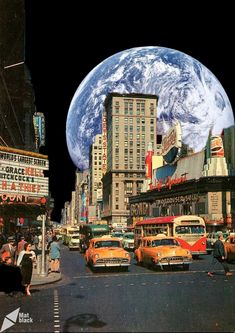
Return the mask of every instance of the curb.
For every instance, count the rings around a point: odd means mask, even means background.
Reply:
[[[37,274],[33,275],[32,277],[31,286],[40,285],[49,284],[60,281],[62,278],[62,277],[61,273],[51,273],[46,276],[44,276],[44,277]]]

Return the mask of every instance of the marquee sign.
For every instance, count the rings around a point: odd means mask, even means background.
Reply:
[[[49,164],[47,156],[40,154],[15,149],[6,147],[0,147],[0,196],[7,194],[9,196],[14,196],[21,195],[39,197],[48,196],[49,192],[49,178],[44,176],[44,171],[49,170]]]

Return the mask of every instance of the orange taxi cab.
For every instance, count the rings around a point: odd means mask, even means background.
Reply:
[[[90,240],[89,246],[85,253],[85,259],[88,265],[90,265],[92,269],[111,267],[118,267],[127,270],[131,263],[131,257],[129,252],[125,250],[122,246],[122,242],[120,238],[107,236],[103,236],[98,238],[94,238]]]
[[[181,247],[180,243],[173,237],[169,237],[160,233],[159,235],[153,236],[143,237],[140,242],[140,246],[134,251],[137,264],[141,264],[154,267],[153,268],[161,267],[162,271],[164,266],[181,266],[184,270],[188,270],[189,266],[192,262],[192,255],[190,251]]]
[[[235,260],[235,234],[233,234],[229,236],[225,239],[224,244],[227,260],[229,262],[231,262]]]

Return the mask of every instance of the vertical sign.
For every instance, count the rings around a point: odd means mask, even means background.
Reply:
[[[107,170],[107,125],[106,112],[103,112],[102,117],[102,173],[105,174]]]

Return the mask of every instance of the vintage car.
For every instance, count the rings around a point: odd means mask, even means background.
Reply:
[[[113,237],[116,237],[122,240],[123,238],[124,233],[120,231],[114,231],[110,234],[112,238]]]
[[[190,251],[186,249],[182,248],[178,241],[173,237],[169,237],[160,233],[159,235],[153,236],[143,237],[140,242],[139,246],[134,252],[137,263],[155,268],[159,267],[163,270],[163,266],[179,266],[185,270],[189,270],[189,266],[192,262],[192,256]]]
[[[227,261],[230,262],[234,261],[235,259],[235,234],[229,236],[225,239],[224,243],[225,251],[226,251]]]
[[[125,232],[123,235],[122,241],[123,247],[124,249],[129,250],[134,250],[134,232]]]
[[[68,239],[68,244],[69,250],[77,249],[78,250],[80,246],[80,238],[79,234],[73,234],[75,235],[71,235]]]
[[[119,238],[115,237],[108,236],[104,236],[101,238],[94,238],[90,240],[89,246],[85,253],[85,259],[88,265],[89,265],[94,269],[101,268],[114,267],[121,268],[127,271],[131,263],[131,257],[129,252],[125,250],[122,246],[122,242]]]

